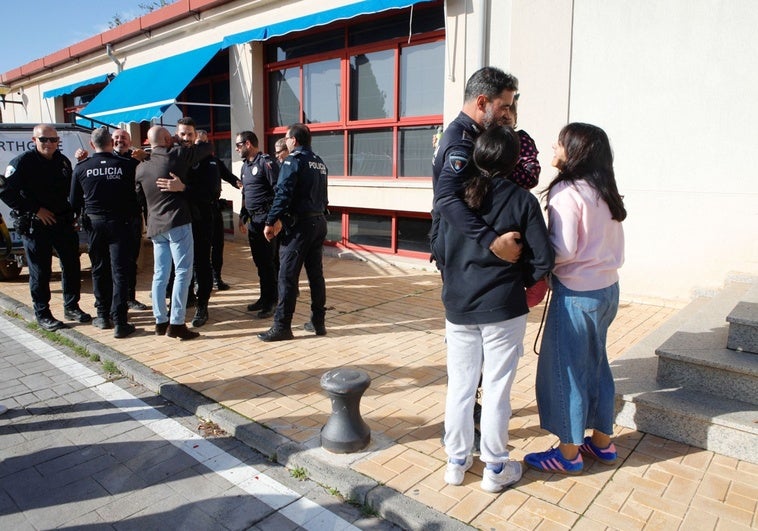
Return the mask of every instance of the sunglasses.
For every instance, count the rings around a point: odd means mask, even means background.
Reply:
[[[235,143],[236,148],[240,148],[245,145],[246,141],[242,141],[244,142],[239,142]]]
[[[59,137],[46,137],[42,136],[36,138],[42,143],[58,143],[60,139]]]

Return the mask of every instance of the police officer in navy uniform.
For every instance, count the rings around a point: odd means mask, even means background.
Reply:
[[[328,203],[327,192],[327,169],[322,159],[311,150],[311,133],[306,125],[299,123],[290,126],[285,137],[290,154],[281,166],[273,204],[266,218],[264,235],[269,241],[279,234],[280,242],[280,267],[278,279],[278,300],[273,325],[269,330],[257,336],[263,341],[278,341],[292,339],[291,323],[296,303],[299,277],[301,269],[305,265],[311,293],[311,319],[304,328],[321,336],[325,335],[326,292],[322,261],[323,245],[327,232],[326,211]]]
[[[213,287],[219,291],[229,291],[230,287],[222,278],[224,243],[224,234],[223,215],[221,205],[222,179],[238,189],[242,189],[242,183],[227,167],[222,160],[215,155],[211,155],[211,159],[215,164],[214,168],[219,177],[214,180],[214,191],[212,204],[211,239],[211,261],[213,277]],[[198,128],[196,142],[201,143],[209,142],[207,131]]]
[[[266,318],[272,316],[277,300],[278,248],[278,238],[267,240],[264,234],[266,218],[273,203],[279,171],[279,167],[269,155],[260,151],[257,136],[251,131],[242,131],[236,135],[235,148],[244,160],[241,173],[242,181],[242,207],[239,218],[240,231],[247,234],[253,261],[258,271],[260,295],[257,301],[248,305],[248,311],[257,311],[257,318]]]
[[[136,165],[132,160],[113,154],[113,140],[107,128],[101,127],[92,132],[90,141],[96,153],[77,164],[71,186],[69,200],[76,213],[84,211],[81,217],[82,223],[89,235],[89,252],[97,316],[92,325],[102,329],[111,329],[115,322],[114,338],[125,338],[135,331],[135,326],[127,322],[129,283],[134,265],[133,257],[134,251],[133,232],[134,218],[137,214],[137,196],[135,188],[135,175]]]
[[[65,318],[82,323],[91,321],[91,316],[80,309],[80,268],[78,235],[75,229],[73,210],[68,200],[72,174],[71,162],[58,149],[60,139],[55,128],[47,124],[37,124],[33,131],[34,148],[13,159],[5,170],[6,185],[0,194],[0,198],[11,208],[17,211],[31,223],[22,235],[29,272],[30,291],[37,323],[45,330],[54,331],[65,326],[62,322],[53,317],[49,304],[51,295],[50,288],[53,248],[56,252],[62,266],[62,284]]]
[[[192,228],[194,247],[194,283],[196,287],[196,310],[192,320],[192,327],[198,327],[203,326],[209,318],[208,305],[213,286],[213,278],[211,260],[211,248],[213,209],[213,203],[215,199],[215,191],[219,177],[216,161],[209,155],[202,158],[191,167],[187,175],[186,192],[189,202],[192,220]],[[176,134],[182,146],[186,148],[192,147],[197,141],[197,132],[194,119],[188,117],[184,117],[177,121]]]
[[[437,144],[433,161],[433,185],[434,201],[432,241],[436,239],[440,216],[453,226],[457,227],[466,235],[488,249],[501,259],[510,262],[517,262],[521,252],[518,231],[499,235],[475,212],[468,207],[461,196],[464,184],[476,169],[472,159],[474,142],[483,130],[493,125],[503,125],[508,121],[518,88],[518,78],[495,67],[484,67],[473,74],[466,83],[463,109],[445,131]],[[436,256],[438,266],[444,273],[444,266]]]

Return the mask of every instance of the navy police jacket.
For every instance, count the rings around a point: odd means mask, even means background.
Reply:
[[[278,220],[285,221],[290,214],[296,219],[325,213],[328,204],[327,189],[327,179],[328,171],[323,161],[319,156],[312,152],[310,146],[298,146],[285,160],[281,166],[273,204],[266,219],[266,225],[272,225]]]

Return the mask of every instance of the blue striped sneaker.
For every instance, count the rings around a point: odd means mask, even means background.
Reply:
[[[563,457],[563,456],[558,448],[554,448],[545,452],[531,453],[526,455],[524,459],[527,466],[533,469],[544,472],[574,475],[582,474],[583,469],[583,461],[581,453],[578,453],[576,458],[570,461]]]
[[[607,448],[601,449],[592,443],[591,436],[586,436],[583,444],[579,447],[579,451],[584,455],[592,458],[606,465],[612,465],[616,463],[617,455],[615,445],[611,442]]]

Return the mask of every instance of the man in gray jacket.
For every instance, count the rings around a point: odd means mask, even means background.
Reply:
[[[191,283],[194,253],[190,210],[185,192],[185,179],[190,166],[211,153],[211,145],[207,143],[172,147],[174,139],[166,128],[154,125],[148,132],[148,140],[152,149],[150,158],[138,166],[136,181],[138,193],[144,193],[147,206],[147,236],[152,240],[154,249],[154,273],[152,285],[153,312],[156,319],[155,333],[185,340],[195,339],[199,334],[188,329],[185,323],[187,298]],[[175,270],[175,278],[172,289],[170,317],[167,308],[165,295],[173,263]]]

